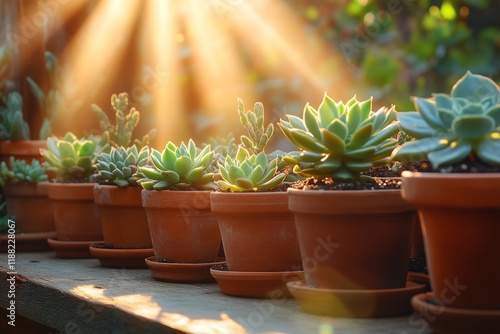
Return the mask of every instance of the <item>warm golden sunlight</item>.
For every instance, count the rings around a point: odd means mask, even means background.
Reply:
[[[308,101],[318,101],[325,91],[334,91],[339,96],[348,94],[344,60],[321,36],[304,29],[305,19],[297,14],[285,1],[207,1],[200,5],[200,1],[152,0],[143,3],[112,0],[94,1],[77,0],[66,4],[57,3],[47,20],[51,22],[50,29],[43,28],[41,43],[48,41],[59,50],[49,50],[51,45],[20,44],[21,49],[30,54],[41,48],[58,53],[62,65],[63,93],[69,105],[78,103],[78,110],[71,115],[66,112],[56,128],[60,134],[69,131],[91,133],[97,129],[96,120],[89,107],[92,102],[107,108],[110,94],[127,90],[133,104],[143,113],[139,129],[157,128],[156,146],[162,146],[169,140],[176,142],[190,138],[205,141],[211,136],[224,136],[231,132],[240,133],[236,99],[241,98],[250,106],[257,101],[263,101],[270,121],[275,122],[286,113],[299,113],[303,104]],[[36,17],[37,6],[31,3],[26,17]],[[39,117],[34,114],[35,121],[40,122]],[[287,96],[292,97],[287,101],[283,100]]]

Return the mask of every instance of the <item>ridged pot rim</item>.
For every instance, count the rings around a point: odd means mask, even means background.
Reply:
[[[31,182],[5,183],[3,187],[3,191],[5,196],[12,197],[47,197],[48,192],[48,188],[49,182],[47,181],[40,182],[35,183]]]
[[[142,189],[141,193],[142,205],[145,208],[170,208],[174,209],[185,208],[194,208],[200,210],[210,210],[210,196],[211,190],[152,190]]]
[[[5,155],[34,155],[32,156],[40,155],[40,159],[42,157],[40,153],[40,148],[46,148],[46,140],[28,140],[12,141],[8,140],[6,141],[0,141],[0,154]]]
[[[94,201],[93,191],[95,183],[65,183],[49,182],[48,187],[48,198],[56,200],[89,200]]]
[[[273,213],[288,212],[288,194],[285,190],[280,192],[212,192],[210,196],[211,198],[211,210],[216,213],[240,213],[243,209],[245,212],[260,213]]]
[[[288,188],[289,200],[289,207],[292,212],[300,213],[337,214],[367,213],[380,214],[398,212],[404,212],[415,211],[414,207],[402,199],[400,189],[351,190],[320,190],[304,189]]]
[[[491,194],[492,190],[500,188],[500,173],[431,173],[409,172],[405,171],[402,175],[403,176],[401,190],[402,198],[418,207],[424,205],[431,206],[444,205],[449,207],[470,208],[496,208],[500,207],[500,196],[495,196]]]
[[[93,189],[94,198],[94,202],[100,206],[125,206],[142,207],[142,200],[141,196],[142,188],[141,186],[137,186],[119,187],[116,185],[104,185],[96,183]]]

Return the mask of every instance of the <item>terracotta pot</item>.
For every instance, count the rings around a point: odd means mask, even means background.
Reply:
[[[290,210],[294,213],[306,282],[311,288],[336,289],[393,289],[406,287],[415,209],[401,199],[400,190],[336,191],[325,191],[288,189]]]
[[[425,250],[420,220],[417,214],[415,221],[413,231],[413,238],[411,252],[411,257],[425,257]]]
[[[6,200],[7,214],[13,216],[16,223],[16,229],[22,233],[33,233],[54,231],[54,222],[52,204],[48,197],[48,182],[31,183],[27,182],[23,182],[14,184],[8,183],[5,184],[3,190]]]
[[[422,226],[430,279],[434,294],[445,306],[474,309],[491,309],[500,310],[500,290],[497,285],[500,280],[500,243],[497,238],[500,234],[500,197],[492,191],[500,188],[500,174],[448,174],[403,172],[402,197],[417,208]]]
[[[302,270],[300,252],[292,213],[288,209],[288,196],[286,192],[242,192],[238,193],[215,192],[211,194],[211,207],[218,219],[227,265],[229,271],[256,272],[289,271]]]
[[[138,186],[122,188],[111,185],[102,185],[96,184],[94,187],[94,201],[99,207],[102,230],[105,244],[114,248],[134,248],[139,249],[152,248],[152,244],[145,210],[142,206],[141,192],[143,188]]]
[[[91,241],[102,240],[102,233],[98,207],[94,202],[94,197],[93,193],[94,183],[49,183],[48,190],[48,197],[52,200],[56,233],[58,241]]]
[[[40,148],[46,148],[46,140],[22,140],[20,141],[0,141],[0,161],[5,161],[8,165],[9,163],[10,156],[14,156],[18,160],[24,160],[28,163],[35,159],[40,161],[44,160],[40,153]]]
[[[167,259],[175,263],[204,263],[216,261],[221,241],[219,229],[216,217],[210,210],[210,191],[175,191],[165,190],[161,191],[149,190],[142,190],[142,205],[146,210],[153,247],[156,259]]]

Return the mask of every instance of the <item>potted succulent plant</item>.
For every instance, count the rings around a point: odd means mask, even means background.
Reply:
[[[44,157],[48,173],[53,182],[49,182],[48,197],[52,200],[54,212],[54,220],[57,239],[49,239],[49,245],[56,250],[56,255],[60,257],[91,257],[89,250],[89,245],[102,240],[102,233],[98,208],[94,201],[93,189],[94,185],[91,179],[96,170],[95,164],[96,154],[110,150],[107,141],[108,135],[77,138],[73,133],[69,132],[62,138],[52,137],[47,138],[47,149],[42,149],[40,154]]]
[[[147,267],[143,259],[153,255],[152,244],[145,210],[142,206],[141,192],[142,188],[137,182],[137,177],[138,168],[144,166],[148,163],[149,155],[148,145],[155,133],[154,128],[140,140],[133,138],[133,132],[140,119],[140,113],[135,107],[129,108],[128,93],[123,93],[111,95],[111,105],[115,115],[116,124],[112,124],[106,113],[98,106],[94,104],[90,107],[98,116],[101,128],[105,135],[109,137],[108,142],[112,147],[110,152],[97,155],[96,160],[97,171],[93,176],[93,180],[99,183],[94,186],[94,201],[99,207],[104,240],[104,244],[96,244],[91,246],[90,250],[100,261],[103,266],[122,267]]]
[[[62,82],[59,63],[56,57],[51,52],[45,51],[45,68],[50,84],[50,89],[46,94],[37,83],[30,77],[27,78],[28,84],[40,107],[44,113],[44,118],[39,133],[39,139],[35,140],[31,139],[29,124],[23,120],[23,97],[17,92],[12,92],[8,94],[7,99],[0,95],[0,105],[2,101],[4,106],[0,106],[0,112],[2,123],[0,123],[0,132],[1,136],[0,147],[1,156],[3,161],[7,161],[12,154],[17,159],[22,159],[30,161],[33,159],[42,159],[39,152],[41,148],[46,148],[46,139],[52,134],[54,122],[57,120],[63,111],[67,113],[80,106],[77,102],[68,107],[61,92],[62,90]],[[0,51],[0,67],[5,63],[11,63],[12,52],[8,47],[4,46],[4,51]],[[0,82],[0,89],[3,83]]]
[[[293,216],[288,209],[288,198],[284,182],[287,174],[278,168],[280,157],[270,157],[265,153],[265,149],[274,132],[273,124],[264,125],[264,108],[261,102],[255,103],[254,110],[246,111],[242,100],[238,100],[238,111],[242,125],[247,129],[248,135],[241,136],[241,143],[235,155],[227,155],[224,160],[218,162],[220,178],[217,182],[220,189],[210,194],[211,209],[217,217],[221,234],[226,260],[227,271],[212,269],[212,275],[216,278],[223,293],[238,296],[267,297],[278,290],[287,293],[284,277],[290,278],[301,274],[302,265]],[[262,284],[265,280],[269,284]]]
[[[288,115],[288,121],[281,120],[278,124],[286,137],[301,150],[287,153],[283,160],[294,166],[293,171],[307,179],[289,190],[289,208],[294,213],[306,282],[290,282],[288,286],[305,311],[325,315],[372,317],[400,315],[411,311],[410,299],[413,294],[423,290],[423,286],[406,285],[415,210],[401,199],[398,182],[366,176],[362,173],[375,166],[385,165],[397,142],[394,136],[398,130],[394,107],[372,111],[372,100],[359,101],[354,97],[346,103],[335,102],[326,93],[318,110],[306,104],[302,117]]]
[[[202,149],[197,147],[193,140],[189,140],[187,145],[182,143],[178,146],[169,141],[162,152],[155,149],[151,149],[150,157],[152,165],[139,168],[145,177],[138,181],[144,189],[142,193],[142,204],[146,211],[155,255],[145,261],[151,269],[153,277],[159,280],[184,282],[191,281],[202,281],[211,280],[209,269],[217,260],[221,239],[217,219],[210,210],[210,192],[215,188],[213,168],[214,152],[209,145]]]
[[[9,80],[12,70],[12,60],[14,55],[13,50],[9,47],[5,45],[0,47],[0,143],[0,159],[8,163],[11,155],[18,159],[24,159],[30,161],[39,157],[39,148],[45,145],[45,141],[30,141],[30,129],[28,123],[24,121],[23,112],[23,100],[21,94],[8,88]]]
[[[114,267],[146,267],[144,259],[153,255],[152,244],[145,210],[142,206],[141,193],[142,188],[137,182],[136,174],[139,167],[146,165],[149,157],[149,149],[147,145],[139,151],[135,145],[126,149],[122,147],[112,148],[110,152],[99,154],[96,159],[97,172],[94,176],[94,180],[99,183],[94,186],[94,201],[99,207],[104,243],[91,245],[91,253],[98,258],[103,266]]]
[[[499,257],[500,245],[495,239],[499,234],[500,199],[491,192],[500,187],[500,88],[494,81],[487,77],[467,72],[453,87],[450,94],[434,94],[432,98],[414,98],[417,111],[397,113],[401,128],[417,139],[405,144],[394,152],[393,159],[413,161],[424,158],[429,160],[432,172],[419,173],[403,172],[402,197],[417,208],[421,221],[431,284],[433,289],[432,293],[414,297],[413,304],[422,314],[429,310],[435,310],[437,303],[446,314],[430,324],[436,331],[444,329],[441,325],[457,330],[479,331],[479,328],[471,328],[472,320],[482,317],[489,325],[485,327],[490,332],[497,332],[500,328],[500,292],[496,284],[500,279]]]
[[[0,180],[3,187],[3,192],[5,197],[7,214],[16,222],[16,250],[23,251],[48,250],[47,238],[55,236],[53,215],[51,203],[47,196],[48,182],[48,177],[44,168],[38,160],[34,160],[29,164],[24,160],[16,160],[11,156],[9,163],[9,167],[3,160],[0,164]],[[7,239],[2,236],[0,239],[0,244]]]

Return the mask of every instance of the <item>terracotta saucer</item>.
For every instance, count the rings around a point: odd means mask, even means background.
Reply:
[[[419,284],[423,284],[427,287],[425,291],[431,291],[431,287],[430,282],[429,275],[424,273],[418,272],[408,272],[407,280],[411,282]]]
[[[210,269],[210,273],[216,280],[222,293],[233,296],[240,297],[265,298],[280,298],[284,296],[291,297],[286,285],[288,282],[300,280],[304,280],[304,275],[303,271],[271,272],[252,272],[228,271],[226,265],[222,266],[215,266]]]
[[[214,280],[210,273],[210,268],[215,265],[225,263],[223,261],[204,263],[174,263],[156,262],[154,255],[145,259],[145,263],[150,269],[153,278],[159,281],[181,283],[191,283],[214,282]]]
[[[48,232],[20,233],[15,233],[15,248],[16,252],[26,252],[47,251],[51,250],[47,242],[47,238],[55,238],[56,234],[55,231],[50,231]],[[0,251],[5,253],[8,249],[8,234],[0,234]]]
[[[89,248],[91,244],[102,242],[100,241],[60,241],[54,238],[48,238],[47,241],[49,245],[55,252],[57,257],[62,258],[92,258]]]
[[[406,288],[388,289],[362,290],[334,289],[324,289],[308,287],[304,281],[295,281],[287,284],[289,290],[304,312],[323,316],[353,318],[370,318],[393,317],[407,315],[412,313],[411,300],[412,296],[421,293],[425,290],[425,285],[408,282]]]
[[[97,258],[103,267],[118,268],[147,268],[145,261],[145,258],[154,255],[154,251],[152,248],[148,249],[120,249],[99,247],[99,245],[105,245],[102,243],[90,245],[89,249],[92,255]]]
[[[489,310],[469,309],[455,308],[447,307],[436,302],[431,292],[416,295],[412,298],[411,303],[416,312],[422,316],[427,322],[433,332],[441,334],[464,334],[472,333],[479,334],[500,333],[500,310]]]

